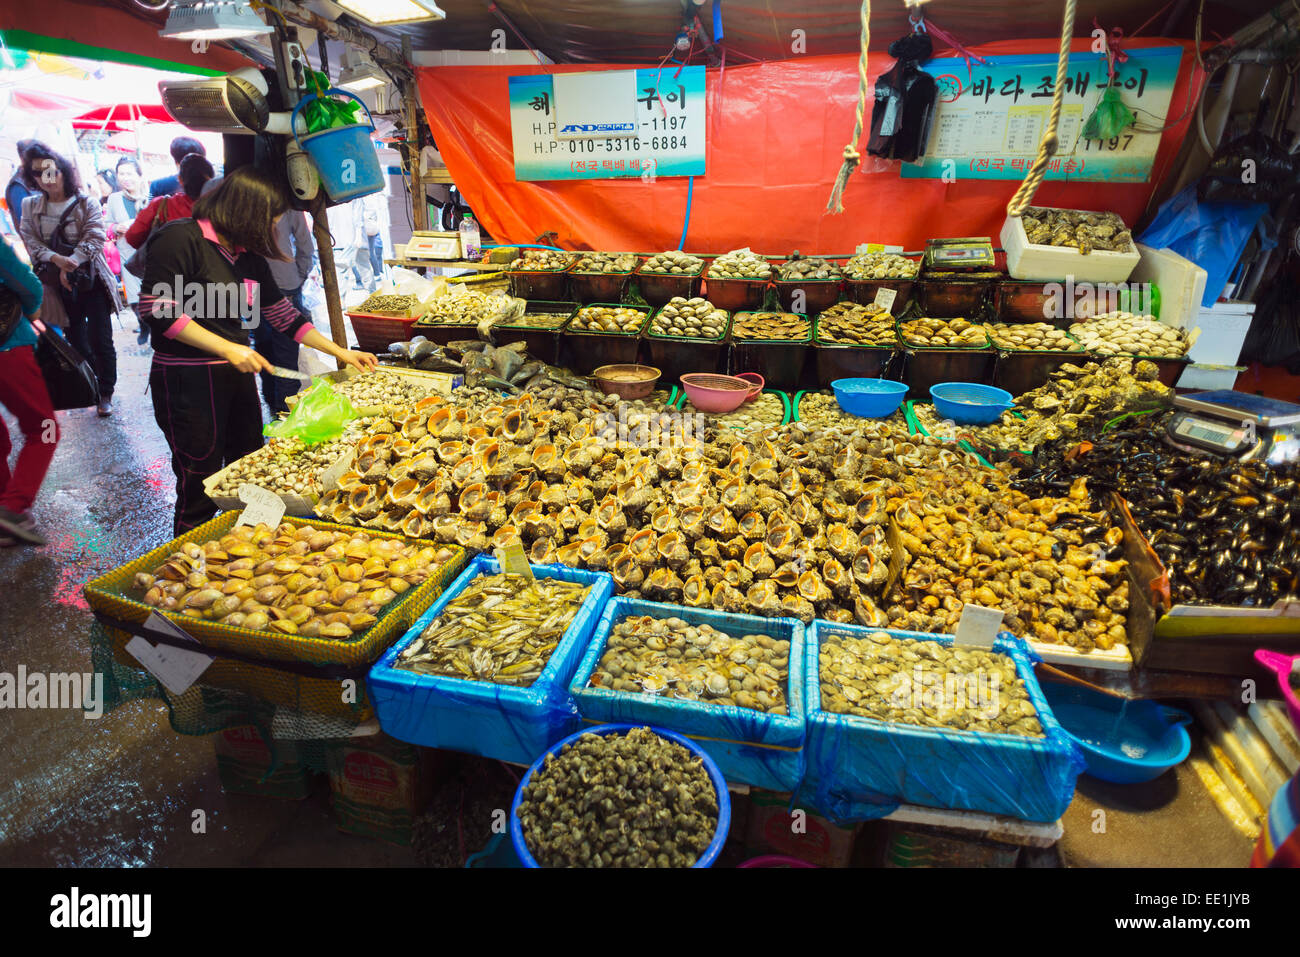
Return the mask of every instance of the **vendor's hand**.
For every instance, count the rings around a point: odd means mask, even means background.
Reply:
[[[246,346],[231,344],[224,352],[223,357],[235,367],[238,371],[247,373],[270,372],[272,367],[271,363],[253,349]]]
[[[77,268],[76,265],[70,257],[58,254],[52,256],[50,261],[54,263],[62,272],[67,273],[73,271]]]
[[[355,350],[343,350],[338,357],[345,364],[362,372],[373,370],[378,367],[378,358],[373,354]]]
[[[72,289],[69,279],[70,272],[61,270],[59,277],[61,285],[70,292]]]

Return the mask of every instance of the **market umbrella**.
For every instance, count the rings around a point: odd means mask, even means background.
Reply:
[[[103,127],[105,123],[117,124],[118,128],[125,128],[125,124],[147,121],[162,123],[173,123],[172,118],[160,104],[134,103],[118,103],[93,109],[74,118],[73,127],[80,129],[98,129]]]

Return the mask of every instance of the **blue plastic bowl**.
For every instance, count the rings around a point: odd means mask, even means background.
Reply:
[[[1187,758],[1192,743],[1185,726],[1193,720],[1186,711],[1143,700],[1122,700],[1077,686],[1059,683],[1043,683],[1042,688],[1055,716],[1066,732],[1080,747],[1085,757],[1087,774],[1113,783],[1134,783],[1152,780]]]
[[[665,729],[644,724],[619,724],[598,725],[572,734],[553,745],[535,760],[521,779],[512,803],[510,815],[510,832],[512,844],[523,867],[536,869],[541,866],[533,857],[526,844],[518,814],[524,791],[534,773],[541,768],[547,756],[558,752],[584,734],[610,735],[625,734],[633,728],[648,727],[655,733],[682,746],[701,759],[715,789],[718,807],[718,821],[713,839],[695,864],[694,868],[709,868],[719,855],[728,837],[730,826],[730,800],[725,778],[712,758],[696,744],[685,737]]]
[[[900,407],[909,387],[905,383],[879,378],[841,378],[831,383],[839,407],[848,414],[866,418],[881,418],[891,415]]]
[[[957,424],[974,425],[986,425],[998,421],[1003,411],[1013,406],[1013,396],[1008,392],[999,388],[973,383],[950,382],[933,385],[930,389],[930,395],[940,419],[949,419]]]

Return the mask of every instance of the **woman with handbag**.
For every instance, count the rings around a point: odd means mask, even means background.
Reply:
[[[19,541],[36,545],[45,545],[45,539],[38,532],[29,511],[52,460],[59,436],[54,410],[34,354],[37,337],[32,325],[40,312],[43,294],[42,284],[6,241],[0,241],[0,403],[16,417],[25,440],[11,473],[8,464],[12,443],[4,420],[0,418],[0,546],[14,545]]]
[[[24,161],[28,179],[42,191],[24,200],[20,234],[44,288],[44,313],[47,324],[64,329],[71,345],[89,360],[99,382],[99,416],[112,415],[111,400],[116,382],[116,354],[113,342],[112,319],[122,307],[115,281],[103,254],[107,234],[99,204],[82,194],[76,169],[70,161],[39,143],[27,150]]]
[[[115,250],[122,264],[135,252],[126,240],[127,230],[133,225],[140,210],[148,201],[148,183],[144,179],[138,163],[130,157],[123,157],[116,165],[116,177],[118,188],[107,199],[103,207],[105,218],[116,237]],[[129,271],[123,271],[120,266],[113,271],[121,274],[127,306],[137,313],[140,284],[140,277]],[[141,323],[136,330],[141,344],[147,342],[147,333]],[[106,247],[106,257],[114,250],[111,244]]]
[[[274,223],[290,204],[286,187],[265,172],[247,165],[232,172],[194,205],[193,219],[165,224],[150,240],[141,296],[141,315],[151,328],[154,350],[150,387],[157,422],[171,449],[177,484],[174,530],[178,535],[211,519],[218,511],[203,489],[204,479],[263,445],[263,422],[255,372],[272,371],[272,365],[249,345],[249,330],[266,321],[298,342],[328,354],[363,372],[378,366],[375,355],[343,349],[321,334],[281,293],[264,257],[285,259],[275,240]]]

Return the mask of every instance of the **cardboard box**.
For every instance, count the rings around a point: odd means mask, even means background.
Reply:
[[[435,766],[434,751],[397,741],[382,734],[348,740],[331,748],[328,757],[332,804],[337,827],[342,831],[402,846],[410,846],[412,824],[431,798]]]
[[[802,810],[798,813],[790,808],[790,796],[776,793],[751,791],[745,843],[749,856],[776,854],[796,858],[821,867],[847,867],[851,862],[855,841],[861,826],[839,827],[810,811]]]
[[[214,735],[214,745],[220,778],[224,792],[264,797],[299,800],[310,796],[315,777],[301,761],[296,743],[276,740],[275,747],[279,765],[268,775],[272,762],[271,749],[254,726],[245,725],[226,729]]]

